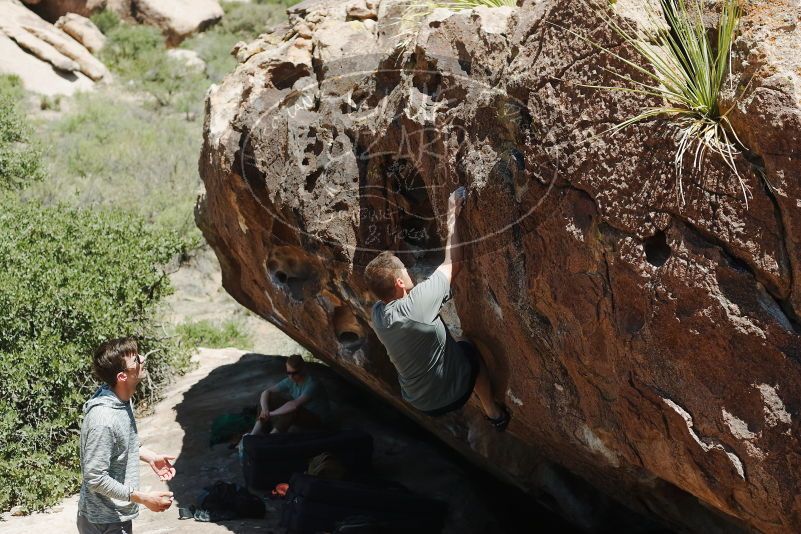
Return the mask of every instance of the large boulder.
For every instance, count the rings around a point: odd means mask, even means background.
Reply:
[[[106,4],[106,0],[21,0],[27,5],[48,21],[54,22],[59,18],[69,13],[74,13],[86,17],[97,11],[102,10]]]
[[[105,44],[106,38],[103,34],[92,21],[85,17],[74,13],[69,13],[57,19],[55,26],[71,36],[79,42],[93,54],[97,54],[102,49]]]
[[[160,28],[166,37],[168,45],[175,46],[191,34],[201,31],[219,21],[224,13],[217,0],[133,0],[135,18],[140,22]]]
[[[0,0],[0,46],[4,52],[0,56],[0,72],[20,76],[26,89],[43,94],[71,94],[77,90],[91,89],[93,85],[92,81],[98,81],[108,77],[109,73],[104,64],[94,57],[87,48],[64,31],[43,20],[16,0]]]
[[[23,0],[47,20],[53,21],[71,12],[86,17],[104,9],[112,11],[125,20],[156,26],[163,32],[169,46],[176,46],[187,37],[212,25],[219,21],[224,13],[217,0]]]
[[[466,456],[538,495],[587,528],[604,523],[603,494],[683,530],[801,532],[799,431],[801,391],[801,41],[796,25],[801,9],[788,0],[747,5],[734,54],[730,120],[749,151],[736,162],[750,194],[747,208],[735,176],[716,156],[706,157],[702,171],[685,173],[683,202],[674,176],[675,128],[665,120],[648,121],[614,134],[597,135],[656,101],[585,87],[613,83],[605,68],[637,73],[589,45],[578,33],[627,54],[631,53],[584,2],[525,0],[520,7],[432,12],[404,49],[398,49],[398,4],[385,0],[380,5],[309,0],[290,9],[288,23],[237,49],[238,69],[209,91],[200,172],[206,188],[197,208],[198,223],[222,265],[224,287],[240,302],[285,331],[319,357],[397,405]],[[479,343],[496,387],[514,415],[506,434],[491,433],[475,399],[460,413],[436,419],[420,415],[400,400],[395,372],[369,325],[371,298],[362,279],[363,266],[381,249],[395,249],[418,280],[441,261],[447,195],[459,184],[470,191],[461,220],[468,258],[443,317],[453,330]],[[643,0],[618,0],[614,7],[627,24],[641,24]]]

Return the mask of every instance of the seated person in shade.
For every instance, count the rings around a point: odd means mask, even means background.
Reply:
[[[271,427],[271,433],[295,430],[308,430],[323,429],[330,426],[330,410],[326,393],[322,385],[318,380],[307,373],[307,365],[300,355],[294,354],[286,360],[286,378],[262,392],[260,399],[260,415],[251,432],[253,434],[265,433]]]
[[[477,348],[467,340],[455,341],[439,315],[442,304],[450,298],[451,281],[460,271],[461,250],[459,246],[457,219],[464,197],[463,190],[458,190],[449,197],[447,226],[448,230],[444,261],[427,280],[414,285],[402,261],[389,251],[382,252],[369,263],[365,270],[365,279],[370,290],[379,300],[372,308],[372,326],[377,336],[385,347],[391,361],[396,368],[404,400],[427,415],[438,416],[460,409],[475,392],[490,423],[498,431],[505,431],[511,416],[506,407],[496,401],[485,363]]]

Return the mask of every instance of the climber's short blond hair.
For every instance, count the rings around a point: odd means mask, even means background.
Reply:
[[[395,295],[395,280],[400,277],[405,267],[402,261],[390,251],[384,251],[377,256],[369,263],[365,269],[365,279],[369,289],[375,296],[382,300],[389,300]]]

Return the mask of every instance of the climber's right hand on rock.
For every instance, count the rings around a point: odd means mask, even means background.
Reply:
[[[448,212],[449,218],[458,216],[461,210],[465,200],[466,196],[466,191],[464,187],[459,187],[454,191],[450,194],[449,198],[448,207]]]

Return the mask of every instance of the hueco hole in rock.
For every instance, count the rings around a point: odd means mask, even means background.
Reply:
[[[0,532],[92,532],[101,517],[135,532],[608,532],[801,533],[801,125],[801,4],[794,0],[301,0],[0,0],[0,523]],[[119,337],[135,344],[107,358],[110,375],[98,371],[97,352]],[[331,411],[309,431],[300,415],[316,416],[323,393]],[[113,424],[92,413],[96,404],[127,415]]]

